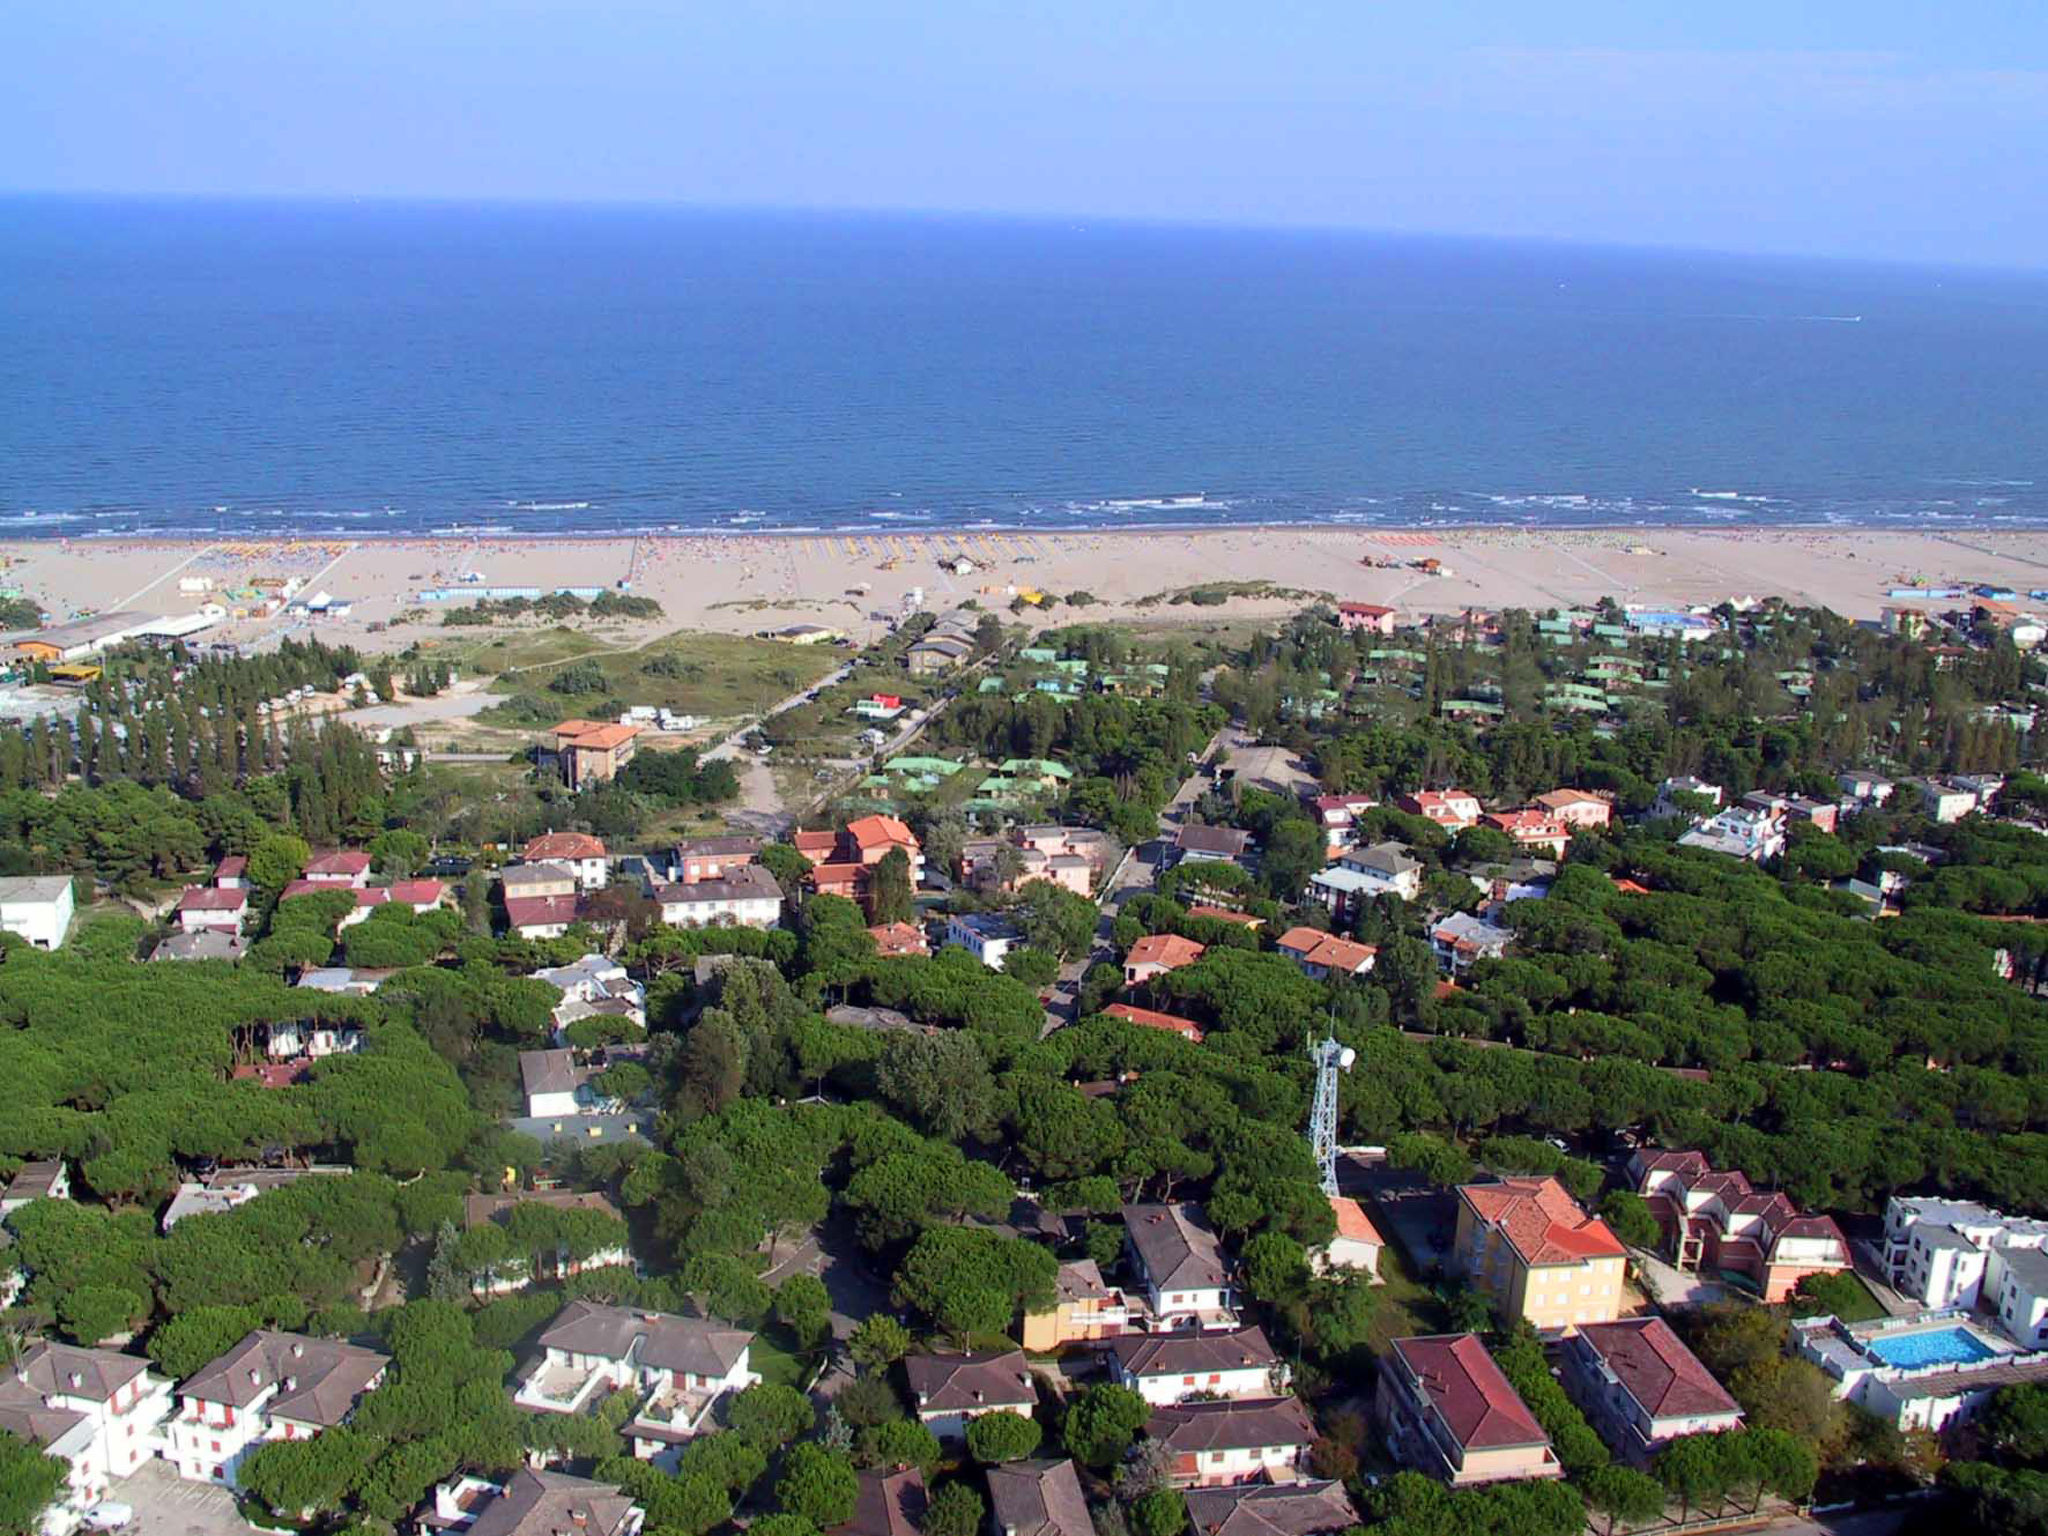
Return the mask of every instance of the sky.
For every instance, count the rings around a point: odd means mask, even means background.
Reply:
[[[2048,262],[2048,4],[2024,0],[1421,0],[285,0],[9,0],[0,21],[9,84],[0,97],[0,191],[613,200],[786,207],[903,209],[1345,227],[2038,268]]]

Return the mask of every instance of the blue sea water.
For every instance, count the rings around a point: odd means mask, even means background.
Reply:
[[[2048,277],[1368,235],[984,219],[574,207],[0,198],[0,534],[419,532],[453,525],[506,530],[1039,528],[1328,520],[1356,523],[2048,523]]]

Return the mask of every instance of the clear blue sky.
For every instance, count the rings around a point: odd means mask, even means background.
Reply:
[[[12,0],[0,25],[8,82],[0,98],[0,189],[21,190],[610,199],[821,207],[917,208],[1362,227],[2034,266],[2048,262],[2048,4],[2016,0],[1330,0],[324,0]]]

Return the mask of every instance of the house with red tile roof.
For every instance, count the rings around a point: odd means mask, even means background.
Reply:
[[[554,727],[554,754],[565,784],[573,790],[612,779],[634,758],[641,726],[570,719]]]
[[[1299,926],[1289,930],[1276,941],[1277,950],[1294,961],[1304,974],[1313,979],[1322,980],[1335,976],[1359,976],[1371,971],[1378,951],[1375,946],[1363,944],[1305,926]]]
[[[919,841],[904,822],[892,816],[872,815],[851,820],[840,833],[800,832],[794,835],[792,845],[813,864],[806,876],[806,884],[816,894],[838,895],[866,903],[873,867],[892,851],[901,850],[909,861],[912,889],[922,881],[926,862]]]
[[[1119,1002],[1110,1004],[1102,1010],[1105,1015],[1144,1027],[1158,1029],[1177,1034],[1195,1044],[1201,1044],[1205,1031],[1194,1021],[1180,1016]]]
[[[1563,1470],[1548,1437],[1476,1335],[1468,1333],[1396,1339],[1381,1363],[1374,1411],[1391,1451],[1403,1462],[1454,1486],[1563,1476]]]
[[[1561,1359],[1563,1384],[1616,1455],[1640,1467],[1673,1440],[1692,1434],[1721,1432],[1741,1427],[1743,1415],[1736,1402],[1660,1316],[1641,1316],[1583,1327],[1565,1342]]]
[[[893,922],[868,928],[869,935],[875,940],[878,956],[886,958],[894,957],[929,956],[931,952],[928,939],[922,928],[906,922]]]
[[[575,873],[580,890],[591,891],[603,888],[608,880],[607,852],[604,843],[594,836],[575,832],[550,832],[528,840],[522,851],[522,861],[529,864],[552,863],[571,869]]]
[[[1587,1214],[1556,1179],[1518,1177],[1461,1186],[1453,1261],[1460,1273],[1489,1294],[1503,1321],[1525,1320],[1541,1333],[1555,1333],[1591,1323],[1613,1321],[1621,1313],[1627,1250],[1601,1219]]]
[[[1195,962],[1205,953],[1205,946],[1178,935],[1168,934],[1148,934],[1138,939],[1126,954],[1124,962],[1125,982],[1131,986],[1139,985],[1161,974]]]
[[[1783,1192],[1756,1190],[1740,1171],[1715,1171],[1700,1152],[1642,1149],[1631,1158],[1630,1175],[1660,1226],[1662,1252],[1679,1270],[1715,1270],[1732,1272],[1750,1278],[1768,1303],[1786,1300],[1807,1274],[1841,1272],[1852,1266],[1846,1239],[1832,1218],[1803,1213]]]
[[[238,854],[227,856],[221,859],[214,872],[213,885],[223,888],[239,888],[247,885],[247,856]]]
[[[1457,831],[1477,823],[1481,815],[1481,805],[1477,797],[1466,791],[1454,788],[1441,791],[1422,791],[1399,797],[1395,803],[1398,809],[1409,815],[1420,816],[1450,831]]]
[[[1561,788],[1535,798],[1532,806],[1574,829],[1597,829],[1606,827],[1612,822],[1613,804],[1611,798],[1578,789]]]
[[[1547,852],[1554,857],[1561,857],[1569,844],[1572,828],[1565,822],[1540,809],[1523,809],[1513,811],[1486,813],[1480,823],[1504,833],[1520,851]]]
[[[302,874],[302,879],[324,886],[362,887],[367,884],[372,860],[368,853],[357,850],[331,850],[315,854],[307,863]]]
[[[1359,602],[1340,602],[1337,606],[1337,617],[1340,627],[1347,632],[1361,631],[1390,637],[1394,633],[1397,610],[1381,605]]]
[[[186,887],[173,911],[181,930],[188,933],[219,929],[239,936],[248,911],[249,891],[241,887]]]
[[[1335,1269],[1360,1270],[1376,1283],[1379,1279],[1377,1268],[1384,1241],[1370,1217],[1358,1200],[1339,1195],[1327,1197],[1336,1224],[1334,1234],[1329,1242],[1309,1252],[1311,1265],[1319,1272]]]
[[[913,1467],[880,1467],[861,1471],[858,1475],[857,1492],[852,1515],[844,1524],[829,1528],[830,1536],[922,1536],[929,1497],[921,1468]]]

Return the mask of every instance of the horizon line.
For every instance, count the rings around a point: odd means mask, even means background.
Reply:
[[[1239,220],[1223,217],[871,204],[819,204],[724,202],[650,196],[581,197],[555,194],[401,193],[384,192],[71,189],[0,187],[0,201],[48,201],[183,204],[361,205],[461,209],[537,209],[799,217],[892,218],[1044,225],[1059,224],[1250,234],[1334,235],[1369,239],[1526,246],[1558,250],[1797,263],[1920,272],[1956,272],[2037,279],[2048,274],[2048,262],[2032,265],[1954,258],[1859,255],[1780,247],[1743,249],[1668,242],[1491,231],[1437,230],[1315,220]]]

